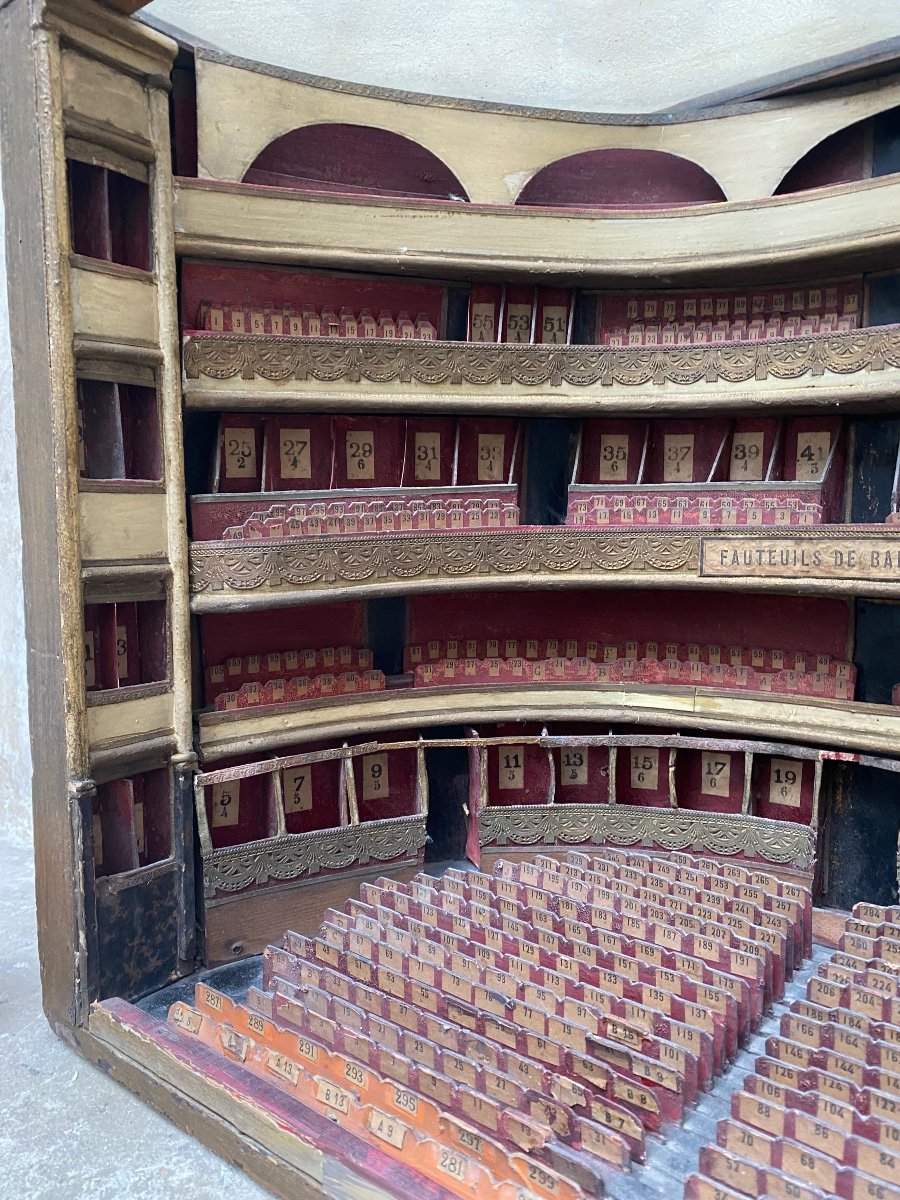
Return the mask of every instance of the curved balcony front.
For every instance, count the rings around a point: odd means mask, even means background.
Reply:
[[[635,281],[710,281],[728,274],[823,270],[884,269],[900,261],[900,175],[892,175],[777,197],[661,209],[607,211],[466,203],[296,191],[260,185],[180,178],[174,189],[176,248],[181,255],[442,276],[520,278],[635,285]]]
[[[699,588],[896,597],[900,594],[900,541],[892,526],[834,525],[814,527],[767,527],[755,530],[704,528],[636,531],[558,527],[523,527],[499,530],[335,536],[193,543],[191,550],[192,610],[201,613],[260,609],[378,595],[526,588],[626,587]]]
[[[529,721],[639,722],[671,729],[729,730],[757,737],[799,740],[853,752],[895,753],[900,735],[900,709],[876,704],[821,700],[805,697],[750,694],[705,687],[683,686],[534,683],[524,690],[514,686],[457,686],[391,689],[375,694],[352,695],[309,703],[250,708],[238,711],[201,713],[199,720],[199,749],[204,763],[231,756],[254,754],[317,739],[354,737],[362,728],[374,734],[393,729],[442,725]]]

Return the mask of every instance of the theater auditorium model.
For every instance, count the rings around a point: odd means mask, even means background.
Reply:
[[[0,73],[32,727],[37,885],[45,1010],[59,1036],[281,1196],[512,1200],[900,1198],[900,909],[896,908],[900,774],[900,45],[817,65],[719,105],[632,118],[536,110],[393,92],[281,71],[174,42],[135,20],[136,0],[10,0],[0,8]]]

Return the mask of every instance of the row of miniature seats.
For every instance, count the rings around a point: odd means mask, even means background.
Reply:
[[[345,305],[337,309],[331,306],[316,307],[310,304],[303,304],[298,308],[217,304],[203,301],[199,310],[199,328],[205,331],[313,337],[375,338],[435,340],[438,335],[436,327],[424,313],[418,313],[414,319],[404,310],[395,315],[383,308],[375,316],[368,307],[355,312]]]
[[[589,852],[568,850],[564,863],[557,863],[557,870],[566,871],[573,867],[589,872],[595,862],[616,865],[619,869],[638,870],[646,878],[666,879],[675,882],[690,882],[710,893],[717,893],[740,900],[749,901],[791,918],[802,925],[803,958],[812,954],[812,898],[810,889],[801,883],[785,880],[767,871],[743,863],[677,851],[651,853],[611,846]],[[521,866],[527,876],[533,867],[524,862]],[[542,869],[538,863],[533,869]]]
[[[612,930],[607,917],[604,928],[553,912],[551,893],[535,895],[529,904],[510,899],[499,889],[479,886],[471,902],[437,882],[417,877],[403,894],[383,880],[368,886],[366,901],[349,902],[347,914],[330,914],[332,925],[350,920],[339,954],[319,946],[318,953],[349,969],[360,954],[377,968],[388,965],[407,982],[438,986],[455,1004],[473,1004],[536,1033],[530,1008],[541,1014],[544,1033],[581,1053],[585,1038],[571,1034],[565,1023],[575,1024],[609,1040],[636,1045],[655,1037],[672,1044],[656,1059],[687,1073],[689,1089],[709,1087],[713,1074],[721,1071],[752,1023],[747,983],[715,967],[699,963],[693,973],[678,979],[679,987],[654,991],[657,979],[667,968],[659,967],[660,948]],[[650,1071],[645,1080],[660,1082]],[[556,1053],[550,1062],[559,1065]]]
[[[771,894],[757,885],[737,884],[723,876],[708,871],[678,867],[671,871],[647,869],[599,850],[590,856],[571,852],[564,861],[538,855],[525,873],[525,879],[534,879],[534,871],[539,871],[543,889],[577,900],[584,897],[589,887],[607,887],[613,879],[616,892],[658,904],[660,896],[665,896],[672,907],[684,912],[687,902],[701,907],[707,917],[724,922],[751,940],[759,940],[775,951],[786,977],[790,977],[806,956],[806,910],[803,896]],[[510,864],[505,864],[497,870],[501,877],[508,879]],[[522,872],[516,871],[516,882],[522,882]]]
[[[583,1181],[591,1181],[596,1195],[603,1195],[601,1174],[590,1170],[591,1159],[571,1151],[545,1120],[505,1111],[500,1104],[481,1094],[363,1035],[371,1021],[374,1033],[384,1025],[390,1042],[400,1042],[400,1029],[393,1038],[388,1023],[360,1011],[359,1025],[343,1024],[327,1015],[332,1006],[325,992],[313,987],[308,998],[249,989],[246,1005],[200,982],[196,985],[194,1006],[178,1001],[169,1009],[168,1022],[181,1038],[198,1042],[246,1074],[257,1077],[283,1094],[278,1123],[284,1125],[284,1112],[293,1117],[295,1101],[339,1124],[344,1147],[349,1133],[357,1142],[350,1150],[351,1161],[362,1161],[376,1151],[417,1174],[424,1188],[429,1180],[440,1186],[440,1195],[494,1197],[498,1200],[519,1200],[526,1194],[545,1200],[581,1200],[584,1194],[571,1179],[574,1173]],[[605,1145],[616,1139],[597,1126],[597,1143]]]
[[[408,671],[421,664],[453,659],[515,659],[538,660],[584,658],[593,662],[613,663],[624,659],[635,660],[694,662],[715,665],[745,666],[764,671],[790,670],[801,673],[814,671],[844,679],[855,679],[855,669],[852,663],[841,661],[828,654],[813,654],[802,651],[651,640],[605,643],[595,640],[551,638],[448,638],[407,645],[404,652],[404,669]]]
[[[372,653],[370,649],[345,645],[336,647],[297,649],[230,657],[223,663],[210,666],[206,672],[207,697],[221,690],[251,682],[260,682],[302,673],[309,676],[343,670],[369,670],[372,666]]]
[[[873,953],[872,938],[861,938],[867,945],[855,944],[852,930],[841,936],[838,952],[808,981],[806,999],[794,1001],[789,1012],[782,1016],[778,1033],[766,1039],[763,1055],[756,1059],[754,1072],[732,1098],[731,1117],[719,1123],[715,1145],[701,1150],[699,1173],[689,1178],[684,1195],[702,1200],[709,1196],[757,1196],[762,1194],[900,1197],[900,1098],[900,940]],[[860,920],[867,929],[879,928]]]
[[[264,683],[252,682],[243,684],[240,688],[219,693],[215,698],[215,708],[219,711],[232,711],[250,707],[291,703],[308,700],[375,692],[385,689],[385,676],[380,670],[350,671],[338,674],[324,673],[319,675],[290,678],[271,679]]]
[[[864,902],[860,902],[853,906],[852,915],[852,920],[848,925],[848,929],[853,928],[858,932],[863,932],[863,926],[873,927],[880,932],[887,932],[892,936],[896,936],[900,931],[900,905],[882,906]]]
[[[528,1113],[531,1093],[555,1073],[563,1078],[546,1097],[560,1105],[552,1125],[574,1133],[580,1124],[573,1107],[585,1109],[588,1120],[610,1121],[617,1132],[617,1166],[643,1155],[644,1128],[659,1131],[697,1099],[697,1057],[646,1025],[613,1017],[590,998],[579,1005],[578,1023],[556,1015],[565,1003],[553,997],[553,989],[479,962],[475,948],[450,934],[448,948],[416,934],[423,923],[385,911],[375,940],[327,922],[317,939],[288,939],[300,960],[286,969],[302,978],[304,989],[318,967],[320,985],[326,992],[378,1017],[395,1011],[398,1024],[436,1044],[443,1069],[453,1077],[462,1075],[472,1087]],[[680,1030],[700,1044],[711,1059],[711,1038],[681,1023]],[[342,947],[371,940],[376,959]],[[551,997],[544,1006],[520,997],[541,992]],[[668,1056],[682,1066],[687,1075],[664,1065]],[[274,978],[269,983],[281,993],[290,990]],[[665,1033],[678,1023],[658,1018]],[[444,1033],[434,1036],[437,1021],[444,1022]]]
[[[600,1027],[610,1040],[634,1045],[635,1026],[644,1027],[643,1050],[657,1049],[659,1057],[632,1055],[626,1066],[635,1070],[643,1092],[657,1084],[666,1100],[666,1084],[678,1083],[651,1064],[677,1059],[685,1068],[693,1053],[678,1042],[662,1045],[673,1033],[695,1048],[708,1071],[714,1043],[699,1034],[716,1029],[712,1013],[734,1014],[735,993],[746,1007],[759,993],[748,986],[748,978],[760,979],[761,971],[747,973],[754,954],[732,947],[726,964],[712,939],[732,936],[703,926],[711,936],[698,938],[697,951],[737,971],[722,988],[727,973],[697,961],[679,964],[694,974],[678,981],[677,989],[671,989],[674,962],[673,939],[683,951],[689,947],[677,929],[667,933],[645,925],[640,930],[652,939],[642,945],[650,981],[639,984],[633,974],[636,944],[609,929],[616,916],[606,906],[600,919],[606,929],[598,929],[596,920],[580,926],[560,905],[560,898],[531,888],[521,894],[535,907],[527,909],[509,896],[509,881],[474,876],[485,904],[467,905],[468,916],[460,915],[460,896],[423,877],[404,888],[385,880],[367,888],[365,897],[385,904],[349,904],[351,925],[339,914],[326,914],[327,935],[315,942],[314,958],[325,974],[343,976],[336,994],[344,996],[349,980],[368,979],[357,999],[371,1012],[371,987],[386,991],[396,1011],[408,1019],[411,994],[423,1000],[425,1011],[458,1018],[468,1027],[472,1011],[466,998],[496,1004],[496,992],[527,996],[519,1016],[528,1023],[534,1020],[534,1006],[556,1007],[556,1034],[572,1039],[572,1025],[558,1009],[584,1021],[590,1006],[598,1005],[595,1020],[606,1020]],[[617,956],[626,974],[615,979],[611,993],[583,982],[582,973],[597,972],[598,952],[585,941],[580,953],[588,958],[573,969],[573,932],[581,932],[595,945],[608,946],[610,938],[625,952]],[[530,1036],[525,1045],[552,1055],[552,1065],[562,1065],[543,1036]],[[498,955],[505,955],[504,966],[515,964],[518,983],[496,977]],[[660,996],[668,1012],[679,1002],[691,1021],[683,1023],[659,1011]],[[650,1013],[637,999],[622,1007],[623,988],[658,1006]],[[510,913],[537,917],[530,941],[519,936],[530,927]],[[690,1069],[677,1094],[680,1098],[693,1095]],[[566,926],[567,939],[552,942],[551,925]],[[483,1028],[489,1039],[508,1023],[495,1020]],[[479,983],[491,985],[486,994],[476,993],[471,972],[477,970]],[[682,992],[693,989],[698,998],[685,1008]],[[634,1103],[634,1084],[628,1080],[624,1101]],[[382,935],[386,928],[396,929],[396,937],[387,946]],[[504,1045],[518,1045],[522,1037],[508,1032]],[[668,974],[670,986],[668,1000],[658,986]],[[434,992],[437,969],[450,971]],[[620,1067],[625,1056],[620,1048],[610,1059]],[[292,970],[275,960],[274,975]],[[699,973],[713,978],[697,984],[692,976]],[[638,1103],[635,1116],[647,1118],[648,1113]],[[609,966],[594,977],[603,983]],[[604,948],[605,964],[616,962]],[[674,919],[683,923],[688,919],[682,912]],[[607,903],[610,896],[597,894],[597,899]],[[417,974],[404,977],[402,967]],[[648,1110],[660,1121],[659,1109]],[[657,966],[665,955],[667,967]],[[297,982],[309,979],[298,973]]]
[[[658,879],[622,880],[612,866],[599,858],[583,875],[576,864],[568,864],[565,873],[554,870],[558,863],[544,860],[537,884],[526,884],[515,873],[515,864],[503,864],[507,871],[492,890],[492,905],[508,916],[530,911],[538,945],[550,954],[550,968],[564,975],[573,969],[578,982],[596,987],[596,970],[615,972],[629,956],[624,928],[627,923],[631,942],[654,940],[660,945],[685,945],[684,938],[708,938],[720,944],[714,961],[725,971],[738,965],[765,988],[765,995],[780,994],[793,968],[795,946],[791,926],[776,914],[769,925],[754,904],[733,905],[725,897],[707,897],[700,889],[687,885],[661,884]],[[592,948],[592,940],[571,938],[573,924],[583,931],[586,924],[600,925],[613,935],[606,944]],[[569,936],[541,925],[539,913],[548,907],[569,920]],[[694,1034],[675,1029],[674,1040],[704,1058],[704,1044]],[[460,896],[448,890],[447,898],[431,896],[458,917]],[[660,1030],[645,1010],[632,1006],[625,1016]],[[468,898],[462,911],[472,920],[482,917],[471,906],[484,904],[475,897]],[[714,1028],[707,1028],[715,1061],[725,1046],[724,1036],[718,1051]],[[595,920],[597,906],[608,906],[609,915]],[[422,896],[423,883],[414,888],[409,884],[409,896]],[[408,901],[388,901],[408,912]],[[755,966],[742,956],[745,951],[759,960]],[[700,1079],[709,1077],[707,1066],[700,1063]],[[750,1021],[755,1020],[756,1002],[751,1000]],[[518,885],[517,900],[512,899],[510,885]],[[574,969],[568,963],[572,957],[580,964]],[[612,975],[602,977],[609,986]]]
[[[583,489],[591,485],[578,484],[570,499],[570,509],[575,512],[607,509],[615,513],[628,509],[638,512],[655,509],[662,513],[669,511],[679,512],[684,516],[691,512],[707,510],[711,513],[717,513],[724,509],[733,509],[736,513],[777,512],[784,510],[794,512],[821,511],[821,506],[811,502],[804,493],[793,494],[784,486],[796,481],[779,481],[778,490],[745,492],[738,483],[732,480],[705,486],[717,490],[704,492],[694,490],[679,492],[679,484],[669,485],[671,491],[661,492],[659,484],[636,485],[627,483],[598,485],[585,495]]]
[[[378,1022],[368,1030],[368,1036],[361,1039],[359,1044],[370,1048],[365,1053],[375,1053],[371,1048],[380,1030],[386,1027],[385,1019],[395,1015],[401,1024],[396,1028],[413,1030],[412,1020],[415,1019],[415,1042],[409,1044],[416,1046],[417,1053],[428,1052],[429,1048],[426,1040],[428,1032],[435,1033],[435,1044],[445,1047],[448,1034],[452,1032],[446,1021],[433,1018],[426,1009],[415,1012],[413,1006],[398,997],[391,991],[392,977],[388,966],[384,973],[378,972],[376,982],[383,985],[379,988],[356,983],[352,975],[343,975],[330,966],[320,968],[320,974],[329,976],[334,990],[329,1005],[338,999],[343,1000],[353,986],[356,990],[353,995],[354,1001],[359,1001],[357,1013],[353,1014],[349,1009],[340,1009],[340,1016],[330,1025],[313,1023],[312,1027],[322,1039],[321,1049],[324,1058],[328,1047],[341,1029],[346,1033],[354,1028],[354,1017],[358,1018],[361,1012],[368,1022],[375,1016]],[[611,1071],[612,1078],[603,1081],[605,1086],[601,1089],[618,1103],[621,1096],[623,1104],[629,1104],[645,1115],[649,1115],[652,1120],[660,1120],[660,1108],[640,1107],[656,1099],[652,1091],[657,1088],[666,1099],[667,1093],[666,1085],[679,1082],[664,1073],[658,1065],[653,1069],[653,1060],[648,1064],[641,1061],[643,1056],[631,1053],[619,1045],[611,1056],[615,1066]],[[458,1033],[466,1039],[464,1044],[458,1047],[456,1063],[468,1061],[470,1071],[484,1078],[486,1074],[485,1069],[476,1064],[495,1061],[488,1055],[512,1054],[505,1048],[503,1043],[481,1035],[477,1029],[473,1033],[470,1023],[471,1007],[464,1013],[458,1011],[463,1007],[457,1003],[456,1010],[464,1019],[462,1024],[457,1027]],[[255,1016],[255,1023],[244,1027],[237,1026],[242,1038],[247,1027],[256,1035],[263,1030],[258,1016],[265,1011],[264,1007],[272,998],[260,993],[260,1010]],[[642,1084],[640,1075],[635,1079],[628,1078],[627,1067],[642,1070],[654,1070],[650,1081]],[[529,1044],[530,1049],[539,1049],[545,1056],[548,1052],[547,1039],[534,1036]],[[560,1077],[566,1089],[564,1095],[572,1101],[574,1091],[572,1078]],[[590,1063],[591,1073],[586,1082],[586,1087],[598,1080],[598,1065],[595,1060]],[[222,1003],[228,1004],[227,998],[214,996],[210,1011],[221,1012]],[[554,1128],[558,1122],[561,1126],[567,1114],[561,1109],[553,1108]],[[324,938],[321,950],[326,961],[332,958],[330,944]],[[553,1087],[534,1088],[538,1096],[546,1097],[554,1095]],[[310,1046],[301,1038],[294,1044],[306,1053],[307,1062],[310,1056]],[[734,975],[730,981],[739,988],[742,982],[744,993],[748,993],[747,982]],[[290,964],[276,963],[276,973],[290,973]],[[178,1011],[189,1024],[195,1024],[195,1013]],[[500,1033],[503,1024],[496,1018],[490,1028],[491,1033]],[[394,1060],[394,1070],[401,1071],[408,1069],[405,1062]],[[502,1089],[504,1081],[498,1080],[496,1074],[492,1074],[495,1086]],[[313,984],[308,972],[304,978],[304,985]],[[305,986],[300,998],[305,1003],[308,995]],[[229,1011],[227,1015],[233,1031],[236,1026]],[[553,914],[549,907],[541,910],[549,917]],[[316,1015],[313,1006],[305,1010],[312,1015]],[[342,1076],[344,1082],[353,1077],[346,1073]],[[361,960],[357,954],[353,964],[358,966]],[[406,1097],[404,1101],[409,1112],[410,1098]],[[430,1026],[422,1027],[422,1021],[432,1021]],[[657,949],[651,943],[647,943],[647,950]],[[476,1038],[479,1043],[478,1047],[483,1053],[478,1053],[475,1046]],[[296,1078],[287,1080],[296,1088]],[[247,1051],[246,1043],[236,1049]],[[433,1081],[434,1071],[427,1078]],[[569,1051],[569,1062],[574,1056]],[[596,1045],[600,1045],[600,1039],[596,1039]],[[578,1108],[584,1108],[584,1104],[578,1104]],[[346,956],[346,951],[337,952]],[[419,886],[426,886],[424,880]],[[543,1112],[548,1112],[545,1104]],[[275,981],[270,978],[269,985]],[[604,1146],[611,1146],[607,1141]],[[671,956],[671,951],[665,953]],[[289,1014],[287,1020],[291,1023]]]
[[[859,327],[858,314],[840,315],[830,313],[821,318],[792,316],[782,320],[776,313],[765,320],[708,321],[659,324],[635,322],[627,327],[616,327],[606,335],[605,344],[612,346],[702,345],[720,343],[757,341],[778,338],[787,339],[850,332]]]
[[[668,900],[657,891],[641,902],[599,885],[589,890],[587,898],[563,896],[548,877],[546,888],[513,879],[485,876],[481,896],[461,897],[447,883],[416,884],[415,895],[408,888],[385,880],[364,887],[363,900],[386,921],[385,907],[405,929],[423,928],[447,946],[454,937],[489,946],[532,964],[527,968],[516,966],[528,983],[541,987],[547,981],[569,1000],[605,1003],[620,992],[623,981],[638,985],[657,978],[656,969],[683,966],[715,1014],[730,1047],[761,1018],[764,983],[771,989],[773,975],[769,950],[760,939],[752,945],[732,929],[719,927],[720,909],[707,909],[701,892],[698,901],[703,918],[684,912],[681,898]],[[435,904],[450,914],[451,930],[442,932]],[[635,1006],[628,1009],[629,1019],[648,1024],[647,1013]],[[717,1042],[714,1017],[699,1024]],[[533,1002],[548,1002],[534,990],[528,994]],[[373,911],[350,907],[369,921]],[[422,886],[431,886],[433,894],[423,898]],[[475,950],[483,965],[488,951]],[[567,1016],[578,1016],[570,1005]],[[562,942],[572,943],[568,954]]]
[[[275,503],[252,513],[251,518],[261,520],[319,517],[323,519],[354,516],[360,518],[385,514],[400,516],[406,513],[419,514],[430,514],[478,511],[499,513],[510,507],[508,499],[498,495],[490,496],[468,495],[463,487],[455,494],[431,495],[418,489],[371,497],[355,492],[336,499],[299,500],[291,503]]]
[[[304,943],[304,960],[365,989],[357,1001],[368,1009],[371,989],[386,993],[408,1017],[410,1005],[467,1028],[478,1011],[474,1030],[489,1040],[541,1055],[554,1067],[579,1068],[559,1052],[580,1054],[589,1042],[591,1057],[635,1076],[625,1082],[652,1091],[675,1113],[682,1102],[696,1098],[697,1080],[709,1078],[714,1055],[714,1021],[704,1004],[716,1003],[719,1015],[733,1013],[735,992],[746,1006],[761,997],[761,983],[768,978],[768,956],[761,944],[751,944],[714,922],[691,921],[690,914],[661,911],[675,926],[642,924],[648,971],[654,980],[662,957],[672,966],[674,954],[696,952],[711,962],[682,963],[691,973],[679,985],[709,971],[715,982],[700,982],[701,1000],[690,1003],[691,1022],[682,1022],[633,999],[623,1008],[622,989],[627,985],[658,1005],[661,999],[633,978],[635,945],[622,936],[619,960],[625,974],[615,977],[609,993],[602,986],[614,954],[584,942],[580,959],[573,959],[571,938],[549,946],[551,924],[575,926],[579,910],[567,917],[560,897],[522,886],[528,909],[503,895],[503,881],[484,877],[490,904],[466,906],[468,915],[460,915],[457,895],[424,878],[404,887],[385,880],[365,888],[365,903],[348,905],[351,925],[334,916],[321,938]],[[609,907],[610,893],[597,889],[604,930],[593,920],[582,925],[585,937],[613,936],[610,926],[617,918],[640,923],[638,918],[618,914]],[[498,993],[523,997],[521,1009],[505,1006],[512,1023],[490,1015]],[[660,1125],[666,1117],[656,1105],[643,1107],[626,1094],[638,1117],[653,1113]],[[507,913],[530,914],[542,923],[533,927],[531,940],[518,935],[529,926]],[[384,930],[389,927],[399,931],[392,944],[385,945]],[[438,907],[444,898],[446,922],[441,930]],[[622,1048],[638,1044],[642,1051],[628,1056]],[[273,975],[292,968],[275,961]],[[648,904],[641,909],[659,916],[659,907]],[[665,1070],[663,1064],[677,1062],[680,1068]],[[298,969],[296,983],[307,982]]]
[[[712,499],[708,504],[693,501],[686,505],[664,504],[665,497],[634,495],[622,497],[601,494],[586,500],[576,496],[570,499],[566,520],[566,525],[594,527],[616,525],[697,527],[740,526],[756,527],[767,526],[809,526],[823,523],[824,505],[801,498],[785,497],[782,503],[768,504],[757,498],[726,496]]]
[[[825,672],[800,672],[789,670],[762,672],[750,667],[740,667],[674,659],[622,659],[607,663],[597,663],[585,658],[571,659],[557,658],[533,661],[524,659],[461,659],[443,660],[416,666],[413,684],[418,687],[498,683],[549,682],[684,684],[779,694],[807,695],[829,699],[849,700],[853,698],[855,687],[854,676],[841,677]]]
[[[227,527],[222,534],[226,540],[243,540],[335,534],[340,535],[411,531],[486,528],[512,528],[519,524],[519,508],[515,503],[483,503],[477,499],[451,505],[439,501],[429,504],[405,505],[398,511],[372,505],[373,511],[324,516],[319,515],[276,517],[254,514],[240,525]]]
[[[771,315],[789,314],[801,317],[857,313],[860,309],[861,293],[860,280],[855,280],[803,288],[778,286],[764,292],[703,294],[661,293],[656,295],[640,294],[627,297],[623,306],[619,300],[623,321],[675,321],[705,319],[766,319]]]
[[[590,852],[569,850],[563,860],[539,855],[533,861],[510,864],[497,863],[494,871],[502,886],[510,887],[508,874],[514,865],[517,885],[535,886],[548,870],[578,879],[598,870],[611,878],[641,883],[652,888],[672,891],[674,895],[682,884],[698,890],[707,904],[717,904],[722,900],[740,915],[750,915],[749,910],[739,907],[748,904],[787,919],[794,930],[795,966],[811,954],[812,946],[812,905],[810,890],[802,884],[783,880],[767,872],[743,864],[696,856],[681,852],[649,853],[605,845]],[[448,886],[455,886],[460,873],[453,868],[442,877]],[[549,881],[558,891],[561,881],[552,877]]]
[[[589,870],[579,876],[579,863],[569,863],[569,872],[559,872],[532,863],[523,875],[519,862],[496,863],[494,869],[507,885],[520,885],[519,898],[534,905],[536,900],[576,919],[594,921],[598,926],[629,933],[637,940],[653,942],[696,957],[725,972],[740,976],[759,992],[750,998],[752,1022],[761,1017],[762,1007],[783,991],[787,939],[738,914],[729,922],[718,909],[708,905],[702,891],[698,891],[693,902],[667,894],[650,875],[638,888],[639,894],[630,896],[624,884],[612,875],[603,859],[596,859],[597,871]],[[599,914],[606,907],[608,916]],[[661,934],[657,926],[668,931]]]
[[[630,1020],[614,1017],[606,1007],[606,997],[585,990],[591,987],[570,976],[570,989],[581,993],[581,1024],[541,1007],[542,1002],[555,1010],[560,1002],[552,999],[554,989],[567,986],[553,968],[513,954],[486,961],[490,948],[483,939],[467,946],[467,939],[449,932],[439,933],[423,921],[382,905],[349,904],[353,926],[344,930],[332,922],[319,939],[293,939],[293,949],[302,949],[301,963],[292,967],[276,960],[274,971],[294,970],[304,985],[303,965],[313,963],[330,979],[340,978],[339,995],[353,982],[357,1005],[371,1012],[373,990],[405,1012],[407,1029],[413,1016],[415,1032],[421,1034],[423,1018],[437,1017],[449,1027],[457,1026],[546,1066],[568,1073],[574,1082],[596,1083],[602,1071],[607,1095],[622,1099],[639,1119],[653,1113],[656,1128],[668,1119],[678,1119],[685,1098],[692,1103],[697,1091],[698,1055],[648,1028],[646,1010],[643,1027],[635,1025],[637,1005],[632,1005]],[[695,1045],[711,1070],[712,1039],[682,1023],[680,1033]],[[531,1002],[499,1005],[506,1017],[497,1012],[498,993],[506,995],[505,989],[528,995]],[[369,885],[366,895],[390,903],[397,898],[385,880],[385,886]],[[374,955],[376,945],[389,951],[377,960],[348,948],[354,945]],[[383,935],[386,927],[398,930],[398,940],[387,946]],[[510,973],[492,965],[495,960],[513,968],[514,980],[506,979]],[[666,1032],[679,1023],[657,1016]],[[642,1089],[641,1104],[628,1089]],[[615,1076],[624,1077],[625,1088],[616,1087]],[[585,1072],[584,1054],[594,1061]],[[641,1051],[628,1052],[628,1045],[641,1045]],[[678,1063],[682,1070],[665,1065],[669,1061]],[[423,959],[414,950],[430,955]],[[492,1061],[479,1054],[478,1061]]]

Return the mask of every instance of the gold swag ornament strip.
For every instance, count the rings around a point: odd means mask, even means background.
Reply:
[[[582,572],[697,571],[699,567],[700,535],[627,533],[555,527],[551,530],[515,530],[487,533],[470,530],[448,533],[334,537],[195,543],[191,550],[191,587],[194,594],[231,590],[239,592],[288,586],[302,588],[396,578],[410,580],[425,576],[458,578],[494,574],[535,574],[562,575]]]
[[[808,826],[746,815],[644,808],[630,805],[567,804],[543,806],[534,805],[487,807],[478,815],[481,846],[588,844],[651,848],[746,857],[803,870],[811,869],[815,859],[815,831]]]
[[[900,366],[900,326],[883,326],[844,333],[767,341],[667,347],[550,346],[418,341],[414,340],[297,338],[270,335],[199,333],[184,338],[183,368],[187,379],[262,379],[272,382],[315,380],[322,382],[418,383],[424,385],[502,385],[523,387],[677,385],[723,382],[735,383],[822,375],[828,372],[845,375]]]

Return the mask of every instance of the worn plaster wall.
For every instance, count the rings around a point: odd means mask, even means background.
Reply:
[[[9,337],[4,237],[0,236],[0,578],[4,582],[0,600],[0,831],[6,831],[13,841],[28,841],[31,835],[30,782],[31,762],[29,749],[21,566],[21,548],[12,403],[11,356]],[[3,195],[0,187],[0,231],[4,225]]]
[[[863,10],[842,0],[755,0],[721,0],[714,6],[683,0],[571,0],[564,5],[557,0],[455,0],[442,6],[423,5],[420,0],[394,0],[388,6],[374,0],[330,0],[327,5],[276,0],[155,0],[146,11],[234,53],[308,72],[410,90],[536,105],[605,111],[649,111],[900,34],[897,0],[869,0]],[[0,577],[4,581],[0,607],[0,829],[20,841],[30,837],[29,758],[18,512],[3,248],[0,244]],[[37,753],[42,739],[55,731],[36,731]]]

